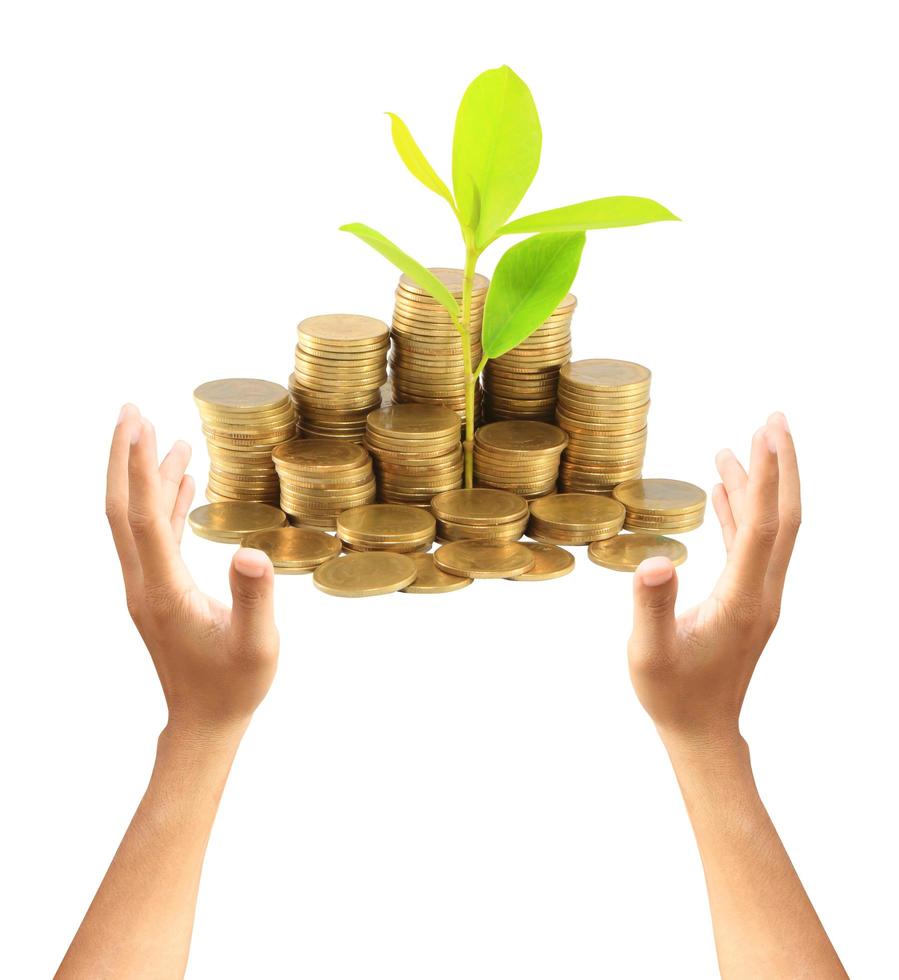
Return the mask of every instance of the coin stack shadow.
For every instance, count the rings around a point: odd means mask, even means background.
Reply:
[[[556,422],[569,435],[569,442],[562,459],[560,470],[560,486],[563,491],[610,493],[617,484],[641,476],[646,445],[651,373],[647,368],[631,362],[602,359],[568,362],[560,371]]]
[[[521,496],[502,490],[487,488],[468,488],[449,491],[435,496],[431,502],[431,510],[437,521],[437,540],[441,543],[464,540],[516,541],[522,536],[528,523],[529,511],[527,501]]]
[[[539,421],[523,420],[507,420],[488,424],[477,429],[475,433],[474,460],[474,473],[477,486],[506,490],[529,500],[552,493],[556,489],[561,455],[568,442],[568,436],[558,426]]]
[[[334,314],[311,317],[304,320],[297,327],[298,340],[295,351],[294,381],[291,390],[299,411],[298,432],[304,436],[360,443],[364,437],[366,415],[381,404],[381,387],[387,380],[388,327],[383,321],[365,316]]]
[[[345,509],[374,502],[376,495],[376,483],[370,456],[363,447],[356,444],[326,439],[298,439],[278,447],[272,455],[281,486],[280,506],[294,525],[308,526],[322,530],[334,530],[338,516]]]
[[[465,376],[462,339],[445,308],[404,274],[400,279],[395,295],[395,304],[391,330],[392,344],[391,364],[394,404],[411,402],[445,406],[457,412],[464,424],[465,418]],[[481,330],[484,304],[489,280],[476,273],[472,290],[470,330],[473,368],[482,357]],[[462,305],[462,270],[434,267],[430,270]],[[480,417],[482,393],[479,385],[475,393],[475,423]]]
[[[199,410],[210,461],[206,498],[211,502],[243,501],[279,504],[279,483],[271,452],[279,445],[296,437],[296,415],[287,391],[283,386],[263,380],[234,378],[207,382],[194,390],[194,398]]]
[[[368,415],[364,446],[372,455],[378,483],[378,499],[383,502],[408,504],[426,508],[435,494],[461,486],[463,477],[463,459],[458,415],[452,410],[438,405],[416,404],[401,404],[375,410]]]
[[[568,294],[549,318],[533,333],[509,352],[489,361],[484,369],[484,414],[489,421],[508,419],[530,419],[548,422],[554,422],[560,369],[571,358],[571,322],[577,301],[573,294]]]

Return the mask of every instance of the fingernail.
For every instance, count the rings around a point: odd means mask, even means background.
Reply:
[[[716,460],[726,459],[733,455],[732,451],[728,448],[722,448],[716,455]]]
[[[790,433],[790,428],[786,417],[784,413],[778,412],[776,414],[783,428],[786,433]]]
[[[777,434],[775,429],[769,426],[765,430],[765,439],[769,452],[776,455],[777,449]]]
[[[674,567],[669,560],[662,558],[652,558],[643,562],[638,570],[642,584],[651,587],[657,587],[665,584],[670,581],[674,573]]]
[[[235,569],[240,574],[252,578],[261,578],[265,573],[268,560],[264,553],[255,549],[240,549],[235,555],[233,562]]]
[[[126,416],[128,411],[129,405],[126,404],[121,407],[119,415],[117,420],[117,424],[119,424],[123,421]]]
[[[133,445],[139,441],[144,431],[144,424],[142,420],[141,423],[135,426],[132,431],[130,437],[130,443]]]

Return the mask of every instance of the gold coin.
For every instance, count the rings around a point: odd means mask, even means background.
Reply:
[[[194,399],[202,409],[208,409],[218,415],[252,413],[267,410],[276,410],[280,407],[288,404],[288,391],[279,384],[257,379],[232,378],[213,381],[202,384],[194,392]]]
[[[431,501],[432,512],[438,519],[459,524],[484,525],[489,526],[519,521],[528,515],[528,503],[522,498],[509,492],[487,488],[469,488],[452,490],[436,495]]]
[[[565,549],[552,544],[525,542],[524,546],[532,552],[536,560],[534,567],[529,571],[514,577],[514,581],[543,581],[562,577],[573,571],[575,564],[575,557]]]
[[[527,523],[527,517],[519,521],[489,526],[485,526],[437,521],[437,538],[444,542],[463,540],[478,540],[517,541],[524,533]]]
[[[617,501],[584,493],[563,493],[533,501],[530,506],[531,517],[551,533],[550,528],[573,532],[588,532],[594,528],[623,523],[625,516],[625,507]]]
[[[457,591],[472,584],[473,579],[447,573],[436,566],[433,554],[429,553],[419,553],[410,556],[415,564],[416,570],[416,577],[413,583],[400,591],[410,594],[437,594]]]
[[[627,482],[617,486],[614,495],[627,509],[630,515],[659,515],[668,517],[678,515],[690,515],[703,512],[706,504],[706,492],[699,487],[683,481],[663,479],[641,479]]]
[[[518,576],[532,569],[536,563],[535,557],[527,547],[518,542],[503,542],[472,540],[465,540],[443,545],[434,553],[434,560],[437,567],[449,573],[472,578],[506,578]]]
[[[666,557],[676,566],[683,563],[687,556],[687,549],[681,542],[655,534],[620,534],[615,537],[602,541],[597,541],[590,544],[588,550],[588,558],[597,565],[614,570],[632,572],[646,559],[654,557]]]
[[[590,359],[570,363],[562,369],[561,376],[565,383],[580,389],[603,391],[630,391],[648,388],[651,378],[651,373],[647,368],[633,362],[608,359]]]
[[[556,426],[540,422],[511,420],[489,424],[478,429],[475,434],[476,443],[494,452],[526,454],[530,457],[559,454],[564,450],[568,443],[568,436]]]
[[[462,295],[464,273],[462,269],[442,267],[435,267],[428,270],[440,281],[451,294]],[[431,296],[425,289],[404,274],[399,280],[400,288],[410,293]],[[473,280],[473,290],[477,292],[485,292],[490,282],[485,276],[475,273]]]
[[[336,347],[355,346],[386,342],[388,335],[388,325],[380,320],[367,316],[343,314],[327,314],[304,319],[297,327],[298,335],[301,341],[310,340],[314,343],[333,343]]]
[[[242,542],[243,546],[260,550],[267,554],[274,566],[310,569],[340,553],[341,545],[337,538],[324,532],[305,528],[297,528],[288,526],[270,530],[254,532],[245,536]]]
[[[323,439],[295,440],[281,445],[272,452],[272,459],[287,470],[294,467],[308,471],[345,471],[370,464],[370,457],[363,448],[355,444],[345,444]]]
[[[278,508],[265,503],[237,501],[205,504],[191,511],[188,519],[193,532],[199,536],[210,540],[224,542],[237,542],[251,532],[281,527],[287,524],[286,514]]]
[[[426,511],[402,504],[369,504],[344,511],[340,516],[338,524],[338,535],[341,539],[376,543],[380,542],[418,540],[428,537],[432,539],[436,529],[436,523],[434,517]]]
[[[354,553],[332,559],[317,567],[313,574],[313,583],[322,591],[331,595],[343,597],[367,597],[391,593],[405,588],[414,582],[416,575],[416,563],[407,555],[384,551],[372,551]]]
[[[626,519],[622,529],[634,532],[645,532],[656,533],[663,532],[668,535],[675,534],[683,534],[699,528],[703,523],[702,519],[696,521],[680,524],[669,523],[661,524],[654,524],[628,519]]]

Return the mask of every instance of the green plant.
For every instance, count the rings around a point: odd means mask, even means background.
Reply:
[[[600,198],[509,220],[537,173],[541,148],[541,129],[536,107],[527,85],[507,66],[485,71],[474,80],[464,94],[456,117],[452,165],[452,193],[424,156],[402,119],[390,112],[393,142],[406,167],[421,183],[446,201],[459,222],[465,250],[462,307],[433,274],[378,232],[359,222],[342,226],[383,255],[444,306],[461,335],[466,386],[465,486],[472,486],[475,388],[486,362],[509,351],[536,330],[569,292],[579,265],[587,230],[629,226],[678,218],[660,204],[647,198],[622,196]],[[507,250],[497,264],[486,298],[482,328],[483,359],[473,365],[470,333],[472,286],[478,259],[500,236],[534,233]]]

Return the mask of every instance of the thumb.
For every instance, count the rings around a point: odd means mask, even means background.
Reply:
[[[274,576],[271,561],[265,553],[256,549],[240,548],[233,556],[230,573],[230,584],[233,600],[231,623],[239,644],[243,646],[258,647],[268,642],[275,633],[273,606],[273,592]]]
[[[675,616],[674,612],[678,585],[674,566],[668,558],[654,557],[643,561],[634,574],[634,623],[632,641],[650,656],[661,654],[670,646],[675,630]]]

